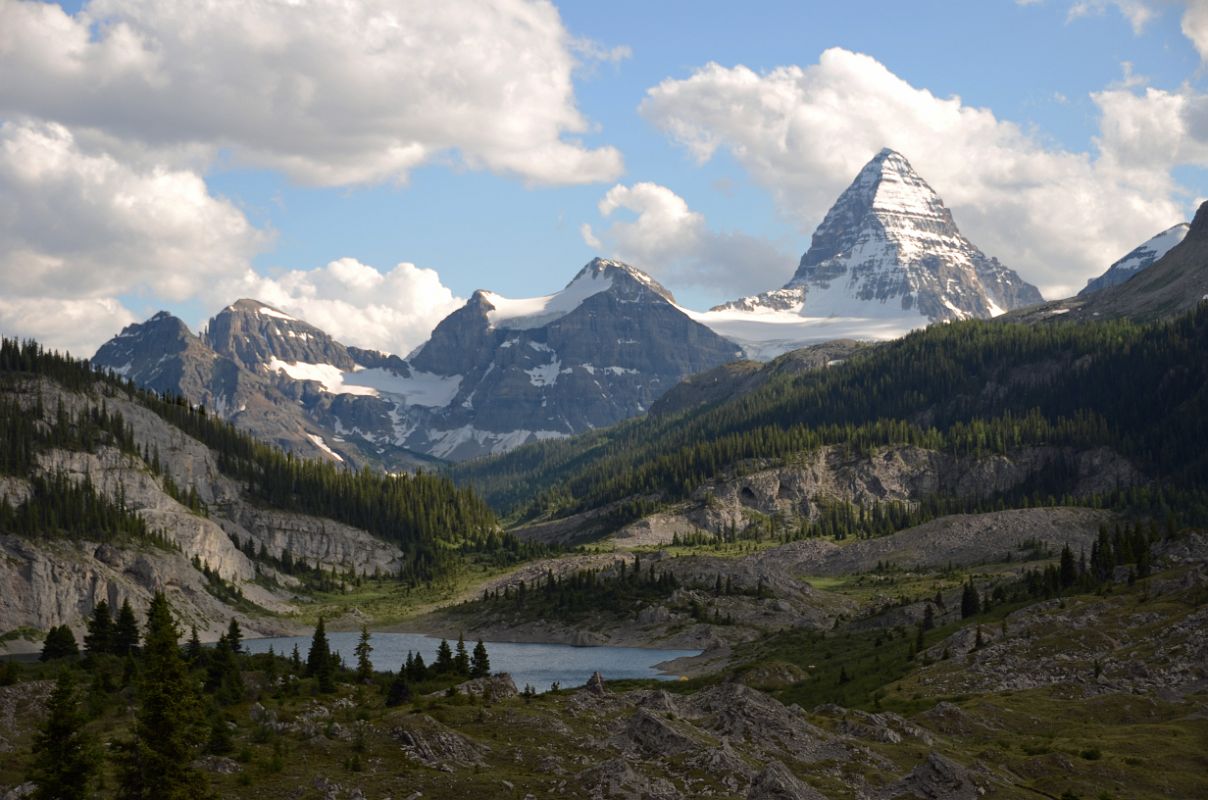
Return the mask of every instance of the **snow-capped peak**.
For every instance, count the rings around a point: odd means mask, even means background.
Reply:
[[[474,300],[488,304],[486,314],[490,325],[495,328],[525,330],[541,327],[571,312],[590,297],[612,289],[618,280],[633,280],[642,286],[670,300],[671,294],[647,274],[620,261],[596,258],[583,267],[563,290],[550,295],[530,298],[509,298],[491,291],[481,290],[474,293]]]
[[[1089,280],[1086,286],[1078,295],[1085,296],[1094,292],[1122,283],[1160,259],[1175,246],[1183,241],[1190,229],[1189,223],[1180,223],[1165,230],[1146,241],[1112,264],[1105,273],[1096,278]]]

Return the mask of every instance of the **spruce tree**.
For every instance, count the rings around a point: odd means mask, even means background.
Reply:
[[[411,700],[411,692],[407,677],[407,670],[404,666],[394,678],[389,687],[385,702],[386,707],[396,707]]]
[[[92,615],[87,624],[87,633],[85,637],[85,649],[89,656],[113,653],[113,644],[114,628],[108,601],[103,600],[94,607]]]
[[[1073,554],[1067,543],[1061,551],[1059,572],[1061,587],[1066,588],[1071,587],[1077,579],[1077,568]]]
[[[331,651],[326,637],[324,620],[320,616],[315,630],[307,659],[306,675],[316,677],[318,690],[324,693],[329,693],[335,690],[334,674],[336,665],[334,655]]]
[[[140,636],[137,620],[127,598],[121,606],[113,631],[113,654],[120,656],[124,656],[134,653],[138,650]]]
[[[192,626],[190,638],[185,648],[185,657],[187,662],[192,666],[196,666],[201,660],[204,654],[204,650],[200,641],[196,626]]]
[[[479,638],[473,651],[470,673],[471,677],[480,678],[489,676],[491,671],[489,657],[483,641]]]
[[[470,673],[470,658],[465,644],[464,635],[459,633],[459,638],[456,647],[453,663],[456,674],[469,677]]]
[[[162,592],[157,592],[150,605],[141,657],[142,667],[137,693],[138,707],[135,720],[134,739],[124,745],[119,764],[120,779],[117,796],[123,800],[193,800],[207,796],[205,777],[191,765],[205,734],[198,702],[179,645],[180,633],[167,600]]]
[[[373,648],[370,642],[370,635],[366,626],[362,626],[360,638],[354,650],[357,660],[357,669],[356,673],[358,682],[363,683],[371,683],[373,678],[373,667],[370,658]]]
[[[980,597],[971,579],[964,587],[962,591],[961,606],[961,614],[962,618],[966,618],[977,615],[981,609]]]
[[[74,634],[67,625],[53,627],[48,631],[44,641],[44,645],[40,655],[40,660],[44,662],[54,659],[79,655],[79,649]]]
[[[226,636],[229,645],[232,652],[237,655],[242,653],[242,632],[238,622],[235,618],[231,618],[228,628]]]
[[[80,711],[71,670],[64,670],[60,674],[48,704],[48,717],[34,740],[33,759],[29,779],[34,785],[33,800],[82,800],[92,795],[91,790],[100,761],[100,755],[92,741],[83,731],[84,718]]]
[[[437,673],[443,675],[451,673],[454,669],[453,653],[446,639],[442,639],[438,647],[434,668]]]

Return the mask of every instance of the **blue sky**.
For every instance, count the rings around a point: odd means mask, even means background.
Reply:
[[[105,8],[66,3],[61,17],[37,12],[36,3],[0,0],[14,34],[60,40],[71,25],[88,32],[96,62],[133,87],[115,96],[55,63],[56,51],[0,57],[0,83],[26,82],[31,91],[0,90],[9,153],[65,151],[82,164],[55,179],[13,170],[0,192],[46,192],[46,209],[67,208],[62,199],[102,163],[113,175],[93,192],[152,193],[146,208],[164,203],[153,177],[168,171],[197,206],[198,230],[175,218],[166,229],[109,220],[91,203],[79,221],[0,206],[0,265],[10,300],[0,303],[0,328],[83,349],[112,327],[167,306],[194,325],[224,302],[221,290],[259,291],[356,343],[399,350],[420,340],[435,318],[479,287],[518,297],[559,289],[593,254],[622,256],[660,278],[686,306],[703,307],[787,281],[827,205],[882,143],[900,149],[948,202],[966,235],[1052,295],[1075,290],[1133,244],[1190,215],[1205,194],[1204,151],[1193,117],[1205,81],[1191,21],[1199,3],[1089,2],[658,2],[565,3],[513,35],[502,65],[546,45],[551,52],[537,67],[568,79],[570,95],[532,101],[538,117],[578,111],[582,120],[539,131],[586,154],[583,171],[562,167],[553,178],[514,139],[492,141],[490,129],[506,127],[509,108],[488,107],[433,132],[405,112],[417,94],[382,83],[371,98],[354,85],[343,103],[336,59],[326,75],[300,59],[296,71],[332,93],[340,114],[318,119],[318,126],[350,130],[342,141],[276,146],[312,118],[264,131],[241,119],[241,74],[224,74],[218,57],[212,83],[232,87],[222,96],[193,97],[169,61],[198,57],[180,31],[183,17],[150,11],[131,0],[109,0]],[[387,274],[401,261],[419,267],[431,301],[391,303],[386,294],[413,292],[416,272],[396,273],[371,325],[349,322],[369,294],[349,291],[341,305],[318,307],[326,289],[335,296],[366,267]],[[405,165],[357,164],[359,125],[375,132],[369,143],[423,138],[429,154]],[[510,15],[528,10],[521,1],[449,3],[448,32],[498,6]],[[784,117],[838,92],[841,108],[871,104],[821,130],[816,116]],[[1186,122],[1179,140],[1149,145],[1137,119],[1162,119],[1156,107]],[[526,111],[543,77],[522,76],[511,107]],[[154,95],[156,84],[175,85],[180,110]],[[73,245],[63,252],[48,227],[69,227]],[[114,32],[124,25],[143,45],[122,49]],[[242,69],[254,84],[261,63],[253,52]],[[170,270],[198,273],[197,281],[163,279]],[[881,96],[850,88],[867,76]],[[72,269],[97,276],[73,289]],[[228,45],[242,56],[248,48],[235,32]],[[597,207],[615,185],[611,215]],[[80,97],[97,98],[98,110],[80,109]],[[247,266],[267,281],[237,278]],[[959,96],[960,120],[944,120]],[[344,271],[316,272],[343,258]],[[407,57],[389,67],[405,77]],[[162,56],[133,62],[130,52]],[[661,100],[642,103],[661,84]],[[688,140],[710,139],[706,153]],[[129,265],[149,251],[142,271]],[[460,83],[441,90],[457,99]],[[199,198],[190,178],[205,181]]]

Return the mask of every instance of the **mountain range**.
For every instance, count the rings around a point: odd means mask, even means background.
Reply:
[[[671,293],[643,271],[619,261],[597,258],[582,268],[562,290],[542,297],[515,299],[482,289],[436,326],[427,342],[406,357],[345,345],[318,328],[255,299],[238,300],[215,315],[198,336],[166,311],[127,328],[100,348],[92,361],[146,387],[187,397],[259,437],[303,455],[398,471],[504,452],[524,444],[602,428],[643,413],[685,378],[747,358],[764,360],[798,348],[845,337],[862,341],[891,339],[932,322],[988,317],[1044,303],[1037,289],[963,237],[939,196],[899,153],[886,148],[869,161],[822,220],[790,281],[784,287],[699,312],[680,307]],[[1114,264],[1098,282],[1105,285],[1145,270],[1187,232],[1184,224],[1162,233]]]

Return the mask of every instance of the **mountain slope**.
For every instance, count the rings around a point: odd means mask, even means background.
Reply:
[[[1170,318],[1197,308],[1208,296],[1208,201],[1199,207],[1182,240],[1149,266],[1136,272],[1133,277],[1121,283],[1100,290],[1010,313],[1001,318],[1004,322],[1043,323],[1081,322],[1120,318],[1147,321]]]
[[[808,460],[829,447],[867,462],[882,448],[909,447],[950,457],[973,453],[1014,462],[1031,447],[1059,457],[1047,468],[1031,457],[1047,493],[1059,497],[1079,484],[1078,454],[1106,449],[1100,460],[1102,474],[1123,474],[1107,464],[1122,456],[1141,475],[1162,476],[1168,486],[1194,486],[1208,474],[1204,445],[1208,440],[1208,364],[1201,355],[1208,346],[1208,305],[1169,324],[1138,326],[1123,322],[1052,326],[997,325],[973,321],[937,326],[854,354],[838,367],[770,378],[752,392],[678,413],[631,421],[605,432],[518,450],[498,459],[463,466],[454,472],[458,479],[479,487],[496,507],[517,517],[563,516],[612,506],[614,524],[693,496],[712,482],[767,466]],[[951,491],[952,485],[933,477],[934,492]],[[1019,474],[1018,487],[1030,486],[1027,470]],[[870,485],[889,486],[882,477]]]
[[[1184,239],[1190,227],[1189,223],[1179,223],[1149,239],[1112,264],[1102,275],[1088,281],[1087,286],[1077,294],[1082,297],[1126,281],[1161,258],[1172,248]]]
[[[474,496],[435,476],[376,476],[286,456],[199,409],[137,389],[123,379],[6,339],[0,343],[0,423],[5,445],[0,455],[0,609],[5,631],[24,626],[41,630],[65,623],[80,631],[82,618],[103,598],[115,605],[128,596],[144,604],[154,590],[167,587],[190,622],[205,630],[218,630],[235,613],[250,630],[279,632],[287,623],[256,618],[256,606],[271,612],[288,612],[304,584],[328,585],[348,575],[393,574],[416,584],[442,574],[467,550],[490,552],[501,543],[493,514]]]
[[[787,346],[847,336],[857,338],[891,338],[934,321],[992,317],[1010,309],[1042,302],[1039,292],[1007,267],[984,254],[961,234],[942,200],[898,152],[884,148],[861,171],[820,223],[792,279],[781,289],[723,304],[695,318],[745,344],[750,352],[763,355],[785,350]]]

